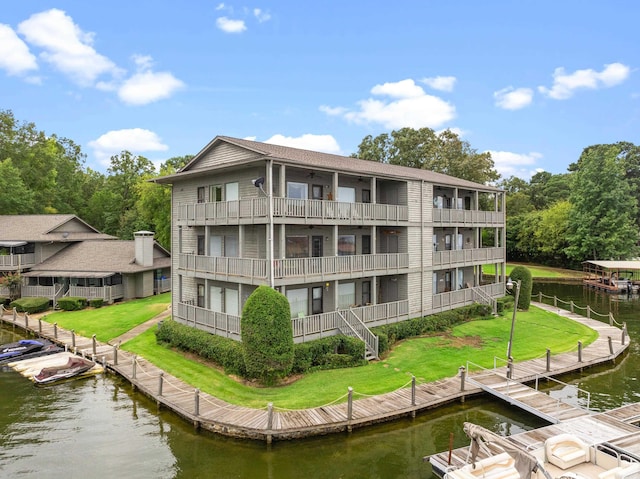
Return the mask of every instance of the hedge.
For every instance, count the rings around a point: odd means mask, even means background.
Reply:
[[[396,323],[372,328],[372,332],[378,336],[379,340],[379,354],[387,351],[397,342],[402,340],[435,332],[444,331],[452,327],[457,324],[479,317],[490,317],[492,312],[491,307],[483,304],[474,304],[472,305],[427,316],[411,319]]]
[[[305,373],[315,370],[332,369],[361,366],[368,362],[364,359],[365,351],[365,343],[357,339],[341,335],[336,335],[320,339],[294,345],[294,362],[292,370],[296,373]]]
[[[519,265],[513,268],[510,275],[511,281],[515,283],[520,280],[520,290],[518,296],[518,309],[528,311],[531,302],[532,282],[532,275],[529,269],[523,266]],[[513,291],[515,295],[516,289],[514,286]]]
[[[242,344],[234,340],[215,335],[177,322],[173,320],[163,320],[158,326],[156,332],[157,341],[169,344],[183,351],[194,353],[203,358],[214,362],[222,367],[227,374],[233,374],[245,377],[246,373],[243,356],[243,349]]]
[[[93,298],[95,299],[91,299],[89,302],[90,307],[94,308],[98,308],[102,307],[104,303],[104,299],[100,298]]]
[[[25,312],[31,314],[45,311],[49,309],[49,298],[41,297],[30,297],[26,298],[22,298],[15,300],[8,305],[12,308],[16,308],[17,312]]]
[[[69,297],[64,297],[57,300],[58,307],[63,310],[68,311],[80,310],[85,308],[87,304],[86,298],[82,297],[75,297],[67,296]]]

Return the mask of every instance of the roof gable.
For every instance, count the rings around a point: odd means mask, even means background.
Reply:
[[[54,214],[52,215],[0,215],[0,240],[39,242],[59,241],[77,241],[91,239],[111,239],[115,237],[100,232],[73,214]]]

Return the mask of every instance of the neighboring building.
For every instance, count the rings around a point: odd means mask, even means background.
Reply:
[[[170,290],[170,253],[155,242],[151,232],[137,232],[133,241],[121,241],[112,236],[101,233],[74,215],[0,215],[0,275],[20,272],[24,279],[21,289],[21,297],[49,297],[54,301],[63,296],[77,296],[89,299],[101,298],[108,302],[147,296]],[[7,296],[9,292],[0,290],[0,296]]]
[[[174,319],[219,335],[240,339],[240,316],[245,301],[258,285],[271,285],[289,298],[295,342],[341,333],[360,336],[375,357],[378,348],[367,328],[468,305],[475,301],[493,303],[504,294],[505,232],[505,193],[498,189],[428,171],[226,137],[216,137],[178,173],[155,180],[160,183],[172,184],[172,298]],[[481,270],[483,264],[494,264],[496,274],[484,279]],[[492,244],[482,243],[489,236]]]

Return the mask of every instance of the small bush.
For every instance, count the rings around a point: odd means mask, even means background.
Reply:
[[[30,297],[28,298],[21,298],[11,302],[9,306],[13,309],[15,307],[18,312],[25,312],[31,314],[45,311],[49,309],[49,299],[42,297]]]
[[[78,297],[72,297],[64,297],[57,300],[58,307],[65,311],[71,311],[80,310],[85,308],[87,304],[86,298]]]
[[[89,301],[89,305],[93,308],[100,308],[103,306],[104,300],[101,298],[94,298],[96,299],[92,299]]]
[[[336,335],[304,343],[294,344],[294,360],[292,372],[297,373],[304,373],[316,370],[361,366],[368,362],[364,359],[365,350],[365,346],[363,342],[357,339],[341,335]]]

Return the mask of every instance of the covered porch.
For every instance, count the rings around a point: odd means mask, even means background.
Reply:
[[[32,271],[24,274],[25,279],[22,288],[22,297],[44,297],[51,298],[53,302],[64,296],[79,297],[85,298],[89,301],[93,299],[101,299],[106,303],[112,303],[125,297],[122,274],[110,272],[64,272],[42,271]]]

